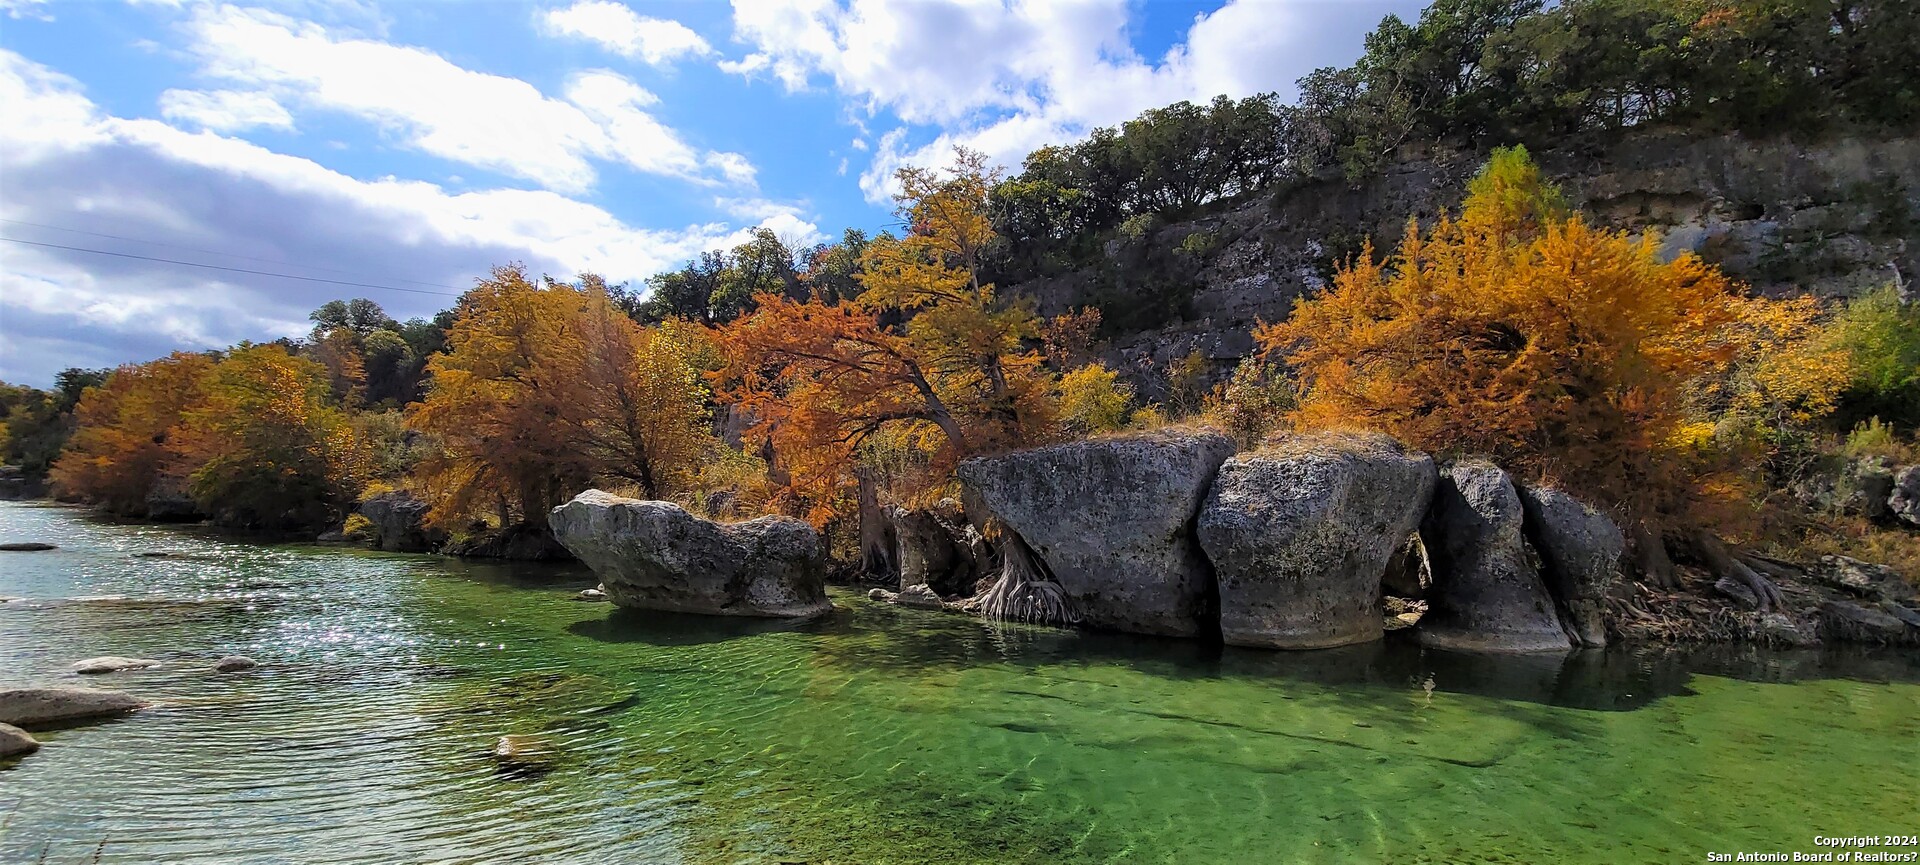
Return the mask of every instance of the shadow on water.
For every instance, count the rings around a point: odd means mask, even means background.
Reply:
[[[838,616],[809,620],[799,620],[689,614],[614,608],[605,618],[580,621],[567,627],[575,635],[606,643],[639,643],[667,647],[695,646],[779,632],[817,632],[833,626],[825,620]]]
[[[1845,679],[1875,683],[1920,683],[1920,654],[1900,649],[1847,646],[1788,651],[1745,645],[1634,647],[1556,653],[1503,655],[1452,652],[1422,647],[1406,632],[1361,645],[1310,651],[1273,651],[1222,646],[1198,641],[982,622],[968,617],[903,609],[839,598],[846,607],[814,629],[844,637],[821,641],[818,651],[827,661],[857,668],[897,669],[904,673],[931,668],[959,669],[989,662],[1031,667],[1115,664],[1174,679],[1229,678],[1298,682],[1354,690],[1432,690],[1559,707],[1606,711],[1636,710],[1665,697],[1690,695],[1689,683],[1696,674],[1753,682],[1784,683],[1813,679]]]

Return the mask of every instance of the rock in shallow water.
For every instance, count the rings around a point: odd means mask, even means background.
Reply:
[[[258,663],[252,659],[244,656],[233,655],[224,657],[215,662],[213,669],[217,672],[235,672],[253,669],[257,667]]]
[[[70,687],[22,688],[0,691],[0,722],[30,729],[42,725],[72,720],[125,714],[146,706],[145,702],[122,692]]]
[[[1432,562],[1434,583],[1429,612],[1416,630],[1422,642],[1437,648],[1505,652],[1564,651],[1572,647],[1537,570],[1528,560],[1522,533],[1523,511],[1521,500],[1507,472],[1480,459],[1452,463],[1441,471],[1435,497],[1420,532]]]
[[[162,663],[158,660],[117,656],[102,656],[82,660],[72,664],[71,669],[74,673],[85,675],[96,675],[142,669],[158,666]]]
[[[832,610],[824,589],[825,562],[817,532],[801,520],[771,516],[729,525],[698,518],[673,503],[629,499],[591,489],[552,511],[550,521],[556,539],[600,576],[609,599],[621,607],[719,615],[809,618]]]
[[[0,543],[0,551],[45,551],[57,549],[57,545],[37,542],[10,542],[8,543]]]
[[[1408,452],[1386,436],[1340,436],[1285,439],[1266,451],[1231,458],[1221,467],[1198,517],[1198,536],[1218,575],[1222,638],[1229,645],[1293,649],[1324,648],[1374,640],[1384,633],[1380,600],[1382,579],[1391,558],[1420,523],[1435,484],[1435,467],[1428,455]]]
[[[1216,433],[1158,434],[1077,442],[964,461],[956,472],[976,501],[1021,536],[1046,564],[1068,598],[1068,606],[1087,626],[1124,632],[1194,637],[1210,629],[1213,615],[1213,573],[1189,528],[1217,468],[1235,451],[1232,440]]]
[[[39,749],[40,743],[24,730],[10,724],[0,723],[0,758],[31,753]]]

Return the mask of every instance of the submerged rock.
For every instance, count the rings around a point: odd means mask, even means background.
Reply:
[[[1626,538],[1616,524],[1604,513],[1559,490],[1547,487],[1521,486],[1517,489],[1523,507],[1525,531],[1543,560],[1545,584],[1564,607],[1575,636],[1584,647],[1603,647],[1606,643],[1604,600],[1619,578],[1619,562],[1626,548]]]
[[[1232,457],[1222,465],[1198,517],[1196,532],[1218,578],[1222,639],[1230,645],[1294,649],[1325,648],[1379,639],[1382,635],[1381,582],[1390,560],[1420,523],[1435,485],[1436,466],[1428,455],[1408,451],[1386,436],[1289,438],[1262,452]]]
[[[144,707],[147,703],[122,692],[73,687],[38,687],[0,690],[0,722],[30,729],[43,725],[65,721],[125,714]]]
[[[1416,631],[1423,643],[1440,648],[1476,651],[1564,651],[1572,647],[1542,580],[1527,556],[1522,532],[1523,510],[1519,495],[1506,471],[1480,459],[1451,463],[1441,471],[1433,504],[1422,526],[1422,538],[1432,560],[1434,583],[1429,610]]]
[[[39,749],[40,743],[26,731],[10,724],[0,722],[0,758],[28,754]]]
[[[971,498],[1021,536],[1042,560],[1064,593],[1071,613],[1087,626],[1125,632],[1192,637],[1211,630],[1214,607],[1212,571],[1189,528],[1218,467],[1234,450],[1232,439],[1212,433],[1150,435],[1083,441],[964,461],[956,471]]]
[[[817,532],[803,521],[773,515],[741,523],[724,524],[702,519],[669,502],[628,499],[591,489],[552,511],[550,519],[556,539],[598,574],[611,601],[622,607],[720,615],[783,617],[812,617],[832,610],[824,590],[825,560]]]
[[[245,656],[232,655],[224,657],[215,662],[213,669],[217,672],[236,672],[254,669],[259,665],[256,661]]]
[[[100,656],[79,661],[72,664],[71,669],[74,673],[85,675],[96,675],[142,669],[158,666],[163,662],[157,660],[116,656]]]
[[[558,751],[547,741],[537,736],[518,734],[508,734],[498,739],[492,752],[493,759],[505,769],[523,772],[543,772],[551,768],[551,764],[558,756]]]
[[[45,551],[57,549],[56,545],[38,542],[11,542],[7,543],[0,543],[0,551],[17,551],[21,552],[34,551]]]
[[[430,506],[406,491],[394,490],[371,496],[359,503],[356,510],[373,524],[376,536],[375,541],[378,548],[390,552],[427,553],[446,541],[446,533],[428,528],[426,519]]]

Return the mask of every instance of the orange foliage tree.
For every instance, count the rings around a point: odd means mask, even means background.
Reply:
[[[1544,182],[1523,148],[1499,151],[1472,184],[1461,214],[1443,217],[1424,234],[1411,222],[1398,251],[1382,264],[1370,252],[1339,271],[1329,292],[1298,302],[1289,320],[1257,329],[1260,346],[1284,354],[1305,387],[1295,421],[1307,425],[1347,425],[1381,429],[1436,453],[1491,454],[1525,474],[1550,477],[1606,502],[1659,508],[1680,506],[1693,488],[1675,444],[1682,436],[1689,380],[1723,369],[1732,359],[1744,300],[1725,276],[1690,253],[1663,262],[1656,240],[1593,227],[1568,210],[1557,189]]]
[[[75,409],[76,431],[49,473],[57,495],[93,503],[109,511],[126,515],[145,514],[147,496],[167,473],[181,473],[173,445],[184,412],[201,400],[212,361],[207,355],[181,352],[147,363],[120,367],[100,387],[87,388]]]
[[[206,375],[202,399],[185,411],[177,442],[183,464],[192,466],[190,491],[202,510],[224,524],[266,529],[291,529],[336,523],[345,516],[365,482],[372,462],[367,448],[356,436],[348,415],[331,401],[328,369],[318,362],[291,354],[280,345],[243,345],[234,349]]]
[[[791,492],[813,521],[823,523],[847,505],[861,448],[883,430],[922,451],[929,479],[942,477],[956,460],[972,452],[1027,443],[1054,433],[1056,396],[1040,355],[1023,344],[1038,335],[1038,320],[1028,305],[1002,302],[978,272],[992,233],[986,214],[986,195],[995,178],[978,154],[962,153],[957,166],[944,173],[909,168],[900,172],[899,214],[909,229],[904,237],[881,236],[867,245],[860,261],[862,293],[852,303],[830,304],[817,297],[802,303],[770,293],[760,297],[757,310],[716,334],[727,362],[715,375],[725,398],[754,420],[748,434],[768,443]]]
[[[676,489],[716,445],[709,429],[704,386],[685,358],[686,347],[661,333],[641,328],[612,305],[599,278],[585,278],[579,287],[556,282],[534,283],[519,266],[500,267],[462,298],[446,352],[431,360],[432,386],[425,400],[409,407],[408,425],[434,437],[438,446],[421,461],[414,479],[434,504],[434,518],[447,522],[491,509],[503,525],[518,521],[543,522],[547,510],[596,483],[628,482],[649,498]]]

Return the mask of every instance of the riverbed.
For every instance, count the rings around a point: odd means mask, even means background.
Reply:
[[[357,862],[832,863],[1701,862],[1709,851],[1813,849],[1813,837],[1915,832],[1920,806],[1920,659],[1912,652],[1615,651],[1546,658],[1481,657],[1426,651],[1401,640],[1326,652],[1275,653],[1158,639],[986,624],[961,616],[889,607],[837,589],[832,617],[803,624],[628,613],[574,597],[597,580],[580,566],[485,564],[309,545],[239,541],[201,529],[105,523],[69,508],[0,503],[0,541],[48,541],[57,551],[1,554],[0,619],[0,684],[82,684],[130,691],[157,704],[125,719],[41,733],[41,752],[0,764],[0,862]],[[555,752],[545,766],[501,766],[490,753],[502,735],[536,736]],[[101,654],[161,659],[162,667],[82,679],[66,671],[72,661]],[[210,665],[228,653],[256,658],[258,670],[217,675]]]

